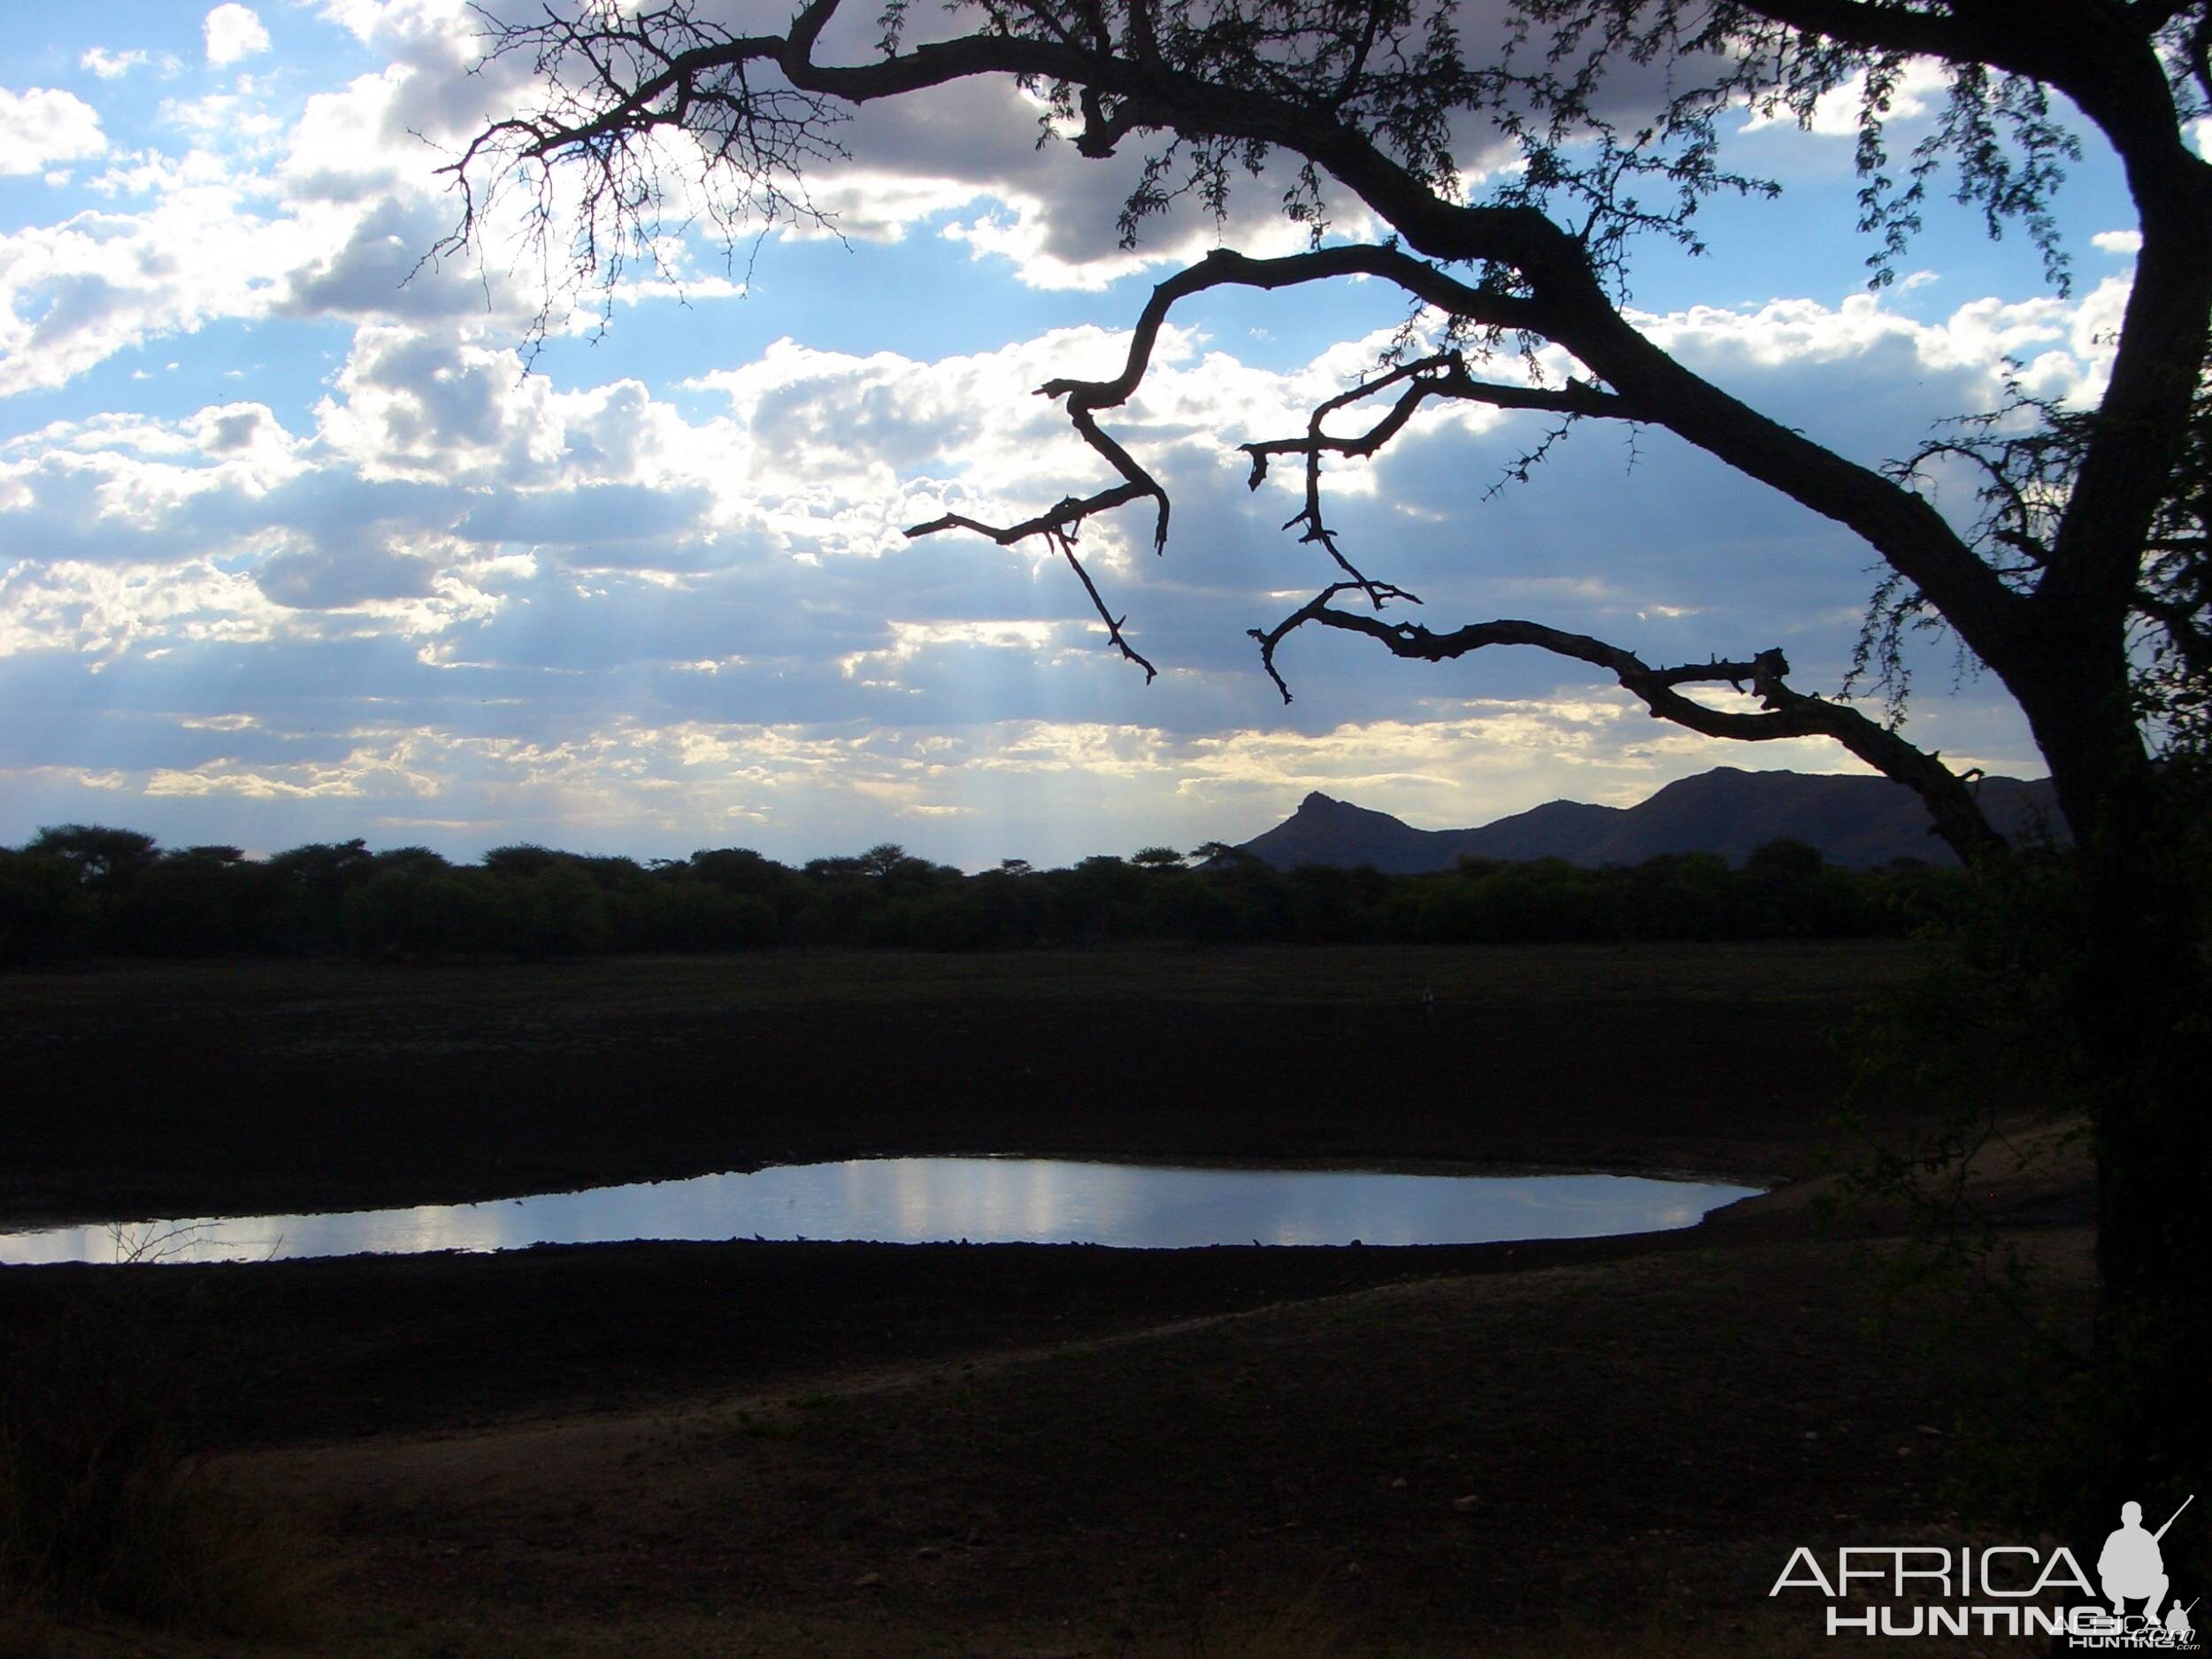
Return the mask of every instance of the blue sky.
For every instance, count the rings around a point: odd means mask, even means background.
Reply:
[[[521,352],[542,291],[498,229],[483,264],[415,269],[454,214],[433,169],[474,122],[523,90],[503,69],[474,77],[472,22],[449,0],[277,0],[201,8],[163,3],[27,11],[0,83],[0,845],[72,819],[266,850],[355,834],[467,856],[515,840],[651,856],[743,844],[789,860],[888,841],[965,866],[1249,837],[1317,788],[1435,827],[1478,823],[1559,796],[1624,804],[1713,764],[1855,770],[1827,745],[1724,745],[1661,726],[1572,664],[1524,652],[1416,668],[1348,637],[1299,637],[1282,657],[1299,701],[1284,708],[1246,639],[1329,579],[1317,555],[1277,529],[1296,503],[1274,486],[1248,495],[1237,442],[1296,432],[1309,406],[1355,380],[1402,312],[1375,284],[1212,298],[1179,312],[1143,392],[1116,426],[1175,493],[1176,535],[1157,560],[1141,523],[1097,525],[1085,542],[1097,578],[1162,676],[1149,687],[1110,651],[1074,579],[1038,549],[898,533],[950,507],[1003,522],[1101,482],[1100,466],[1033,387],[1117,363],[1148,285],[1219,240],[1257,254],[1295,245],[1256,187],[1224,227],[1171,218],[1133,255],[1116,249],[1112,217],[1127,171],[1033,144],[1034,113],[1011,88],[970,87],[871,114],[845,130],[852,158],[814,180],[843,238],[772,236],[733,269],[695,241],[618,294],[605,332],[565,313],[527,371]],[[1808,131],[1744,119],[1731,158],[1786,184],[1780,204],[1714,204],[1703,260],[1649,248],[1632,293],[1642,326],[1725,387],[1863,461],[1906,452],[1942,418],[1994,406],[2008,358],[2049,394],[2093,397],[2129,274],[2129,204],[2093,150],[2062,201],[2077,283],[2055,297],[2019,237],[1992,245],[1967,212],[1936,210],[1893,288],[1867,293],[1843,112]],[[1375,462],[1335,475],[1336,518],[1367,567],[1424,595],[1432,625],[1525,615],[1678,662],[1785,646],[1807,688],[1839,686],[1872,577],[1852,539],[1659,435],[1584,427],[1525,487],[1486,490],[1532,435],[1509,418],[1440,411]],[[1908,732],[1957,763],[2032,776],[2044,770],[2001,689],[1931,648]]]

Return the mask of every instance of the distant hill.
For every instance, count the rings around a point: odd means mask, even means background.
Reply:
[[[1905,856],[1942,865],[1957,863],[1916,795],[1901,785],[1875,776],[1804,774],[1720,768],[1668,785],[1640,805],[1624,809],[1557,800],[1477,828],[1425,832],[1392,816],[1310,793],[1290,818],[1242,845],[1244,849],[1279,870],[1310,864],[1414,873],[1450,868],[1463,856],[1512,861],[1559,857],[1585,867],[1636,864],[1664,853],[1713,852],[1738,864],[1760,845],[1785,837],[1816,847],[1832,864],[1870,869]],[[1974,787],[1995,828],[2008,836],[2065,831],[2050,781],[1988,777]]]

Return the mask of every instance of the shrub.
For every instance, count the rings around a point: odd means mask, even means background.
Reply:
[[[42,1616],[111,1615],[166,1628],[190,1627],[240,1635],[299,1632],[318,1578],[295,1533],[260,1515],[213,1480],[203,1463],[182,1452],[172,1425],[158,1369],[139,1334],[113,1310],[94,1308],[65,1315],[14,1364],[0,1399],[0,1605],[18,1624]]]

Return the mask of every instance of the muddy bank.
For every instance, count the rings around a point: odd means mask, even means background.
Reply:
[[[521,1416],[621,1409],[938,1357],[1029,1348],[1286,1302],[1452,1275],[1496,1273],[1705,1247],[1716,1237],[1774,1237],[1777,1226],[1743,1221],[1640,1237],[1487,1246],[1119,1251],[1083,1246],[678,1243],[553,1247],[485,1256],[367,1256],[251,1264],[121,1268],[65,1266],[0,1269],[0,1363],[28,1363],[69,1320],[162,1378],[168,1403],[194,1443],[227,1445],[495,1422]]]

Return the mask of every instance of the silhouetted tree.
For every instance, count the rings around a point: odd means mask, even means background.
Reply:
[[[860,872],[870,877],[883,878],[895,873],[910,861],[903,848],[895,843],[879,843],[859,856],[856,862]]]
[[[156,839],[139,832],[98,826],[71,824],[42,828],[23,850],[58,858],[72,867],[87,889],[111,894],[126,887],[158,856]]]
[[[94,925],[94,909],[73,865],[51,853],[0,849],[0,965],[15,965],[74,955],[82,950]]]
[[[24,849],[27,854],[56,859],[73,872],[88,902],[98,949],[128,949],[134,941],[129,937],[128,899],[142,875],[155,864],[158,846],[154,838],[138,832],[105,826],[70,824],[42,828]]]
[[[367,880],[347,890],[342,907],[346,945],[354,953],[375,960],[431,960],[451,956],[471,956],[495,948],[495,941],[529,955],[537,935],[499,910],[493,894],[434,856],[379,860],[379,866]],[[402,851],[418,855],[425,849],[409,848]]]
[[[419,846],[408,846],[381,850],[372,855],[373,867],[379,872],[396,872],[415,875],[426,875],[448,871],[452,867],[444,856],[429,848]]]
[[[1007,544],[1041,537],[1077,572],[1116,649],[1153,674],[1078,559],[1075,538],[1092,516],[1149,503],[1156,546],[1170,530],[1166,489],[1102,423],[1141,382],[1170,311],[1198,293],[1362,277],[1394,285],[1439,319],[1292,434],[1247,442],[1255,482],[1279,460],[1303,470],[1300,534],[1334,562],[1329,585],[1255,637],[1279,687],[1284,643],[1309,625],[1348,631],[1417,663],[1518,644],[1588,664],[1669,720],[1717,738],[1827,737],[1923,795],[1945,837],[1970,861],[2004,856],[1965,779],[1853,703],[1799,689],[1779,648],[1664,667],[1616,643],[1514,618],[1436,630],[1388,613],[1414,596],[1362,568],[1327,519],[1321,460],[1374,454],[1431,402],[1480,403],[1551,419],[1654,424],[1855,534],[1887,570],[1869,635],[1878,675],[1886,616],[1939,621],[2002,681],[2027,716],[2078,841],[2081,895],[2062,969],[2097,1133],[2101,1345],[2114,1411],[2106,1447],[2133,1482],[2204,1456],[2194,1394],[2212,1369],[2195,1263],[2212,1258],[2212,1123],[2198,1102],[2208,1056],[2203,845],[2152,758],[2165,717],[2201,706],[2205,599],[2200,398],[2212,298],[2212,173],[2189,140],[2212,103],[2212,0],[1513,0],[1467,21],[1441,0],[970,0],[927,16],[893,0],[874,18],[876,47],[832,63],[818,50],[841,0],[807,0],[783,30],[743,35],[689,4],[577,3],[490,30],[492,51],[530,58],[541,98],[486,128],[453,165],[466,242],[488,185],[511,181],[580,209],[577,268],[608,281],[663,228],[656,133],[682,130],[707,168],[772,219],[811,217],[800,170],[833,150],[840,108],[992,75],[1031,87],[1082,156],[1141,147],[1148,161],[1120,215],[1125,238],[1183,193],[1223,204],[1237,174],[1281,153],[1293,165],[1284,211],[1312,233],[1307,252],[1259,259],[1222,248],[1156,288],[1116,374],[1047,383],[1110,480],[1004,526],[949,514],[911,534],[964,529]],[[1857,88],[1862,206],[1877,284],[1889,280],[1940,166],[1992,230],[2020,228],[2064,286],[2050,202],[2084,131],[2104,144],[2127,182],[2141,244],[2105,391],[2093,411],[2002,411],[1954,450],[1990,481],[1993,510],[1979,526],[1955,527],[1917,488],[1924,449],[1888,473],[1841,457],[1702,379],[1638,330],[1623,308],[1629,259],[1641,237],[1694,245],[1694,211],[1713,191],[1769,192],[1722,165],[1721,129],[1744,104],[1809,121],[1818,99]],[[1884,129],[1900,80],[1913,63],[1932,64],[1947,85],[1931,135],[1893,160]],[[1329,241],[1325,176],[1382,227],[1373,242]],[[1459,157],[1491,141],[1519,150],[1471,200]],[[1685,694],[1694,684],[1748,688],[1758,710],[1717,709]],[[1365,431],[1340,435],[1326,418],[1371,401],[1386,407]],[[1577,364],[1563,381],[1533,372],[1548,342]],[[2179,683],[2147,687],[2144,664],[2170,667]]]
[[[277,896],[265,945],[311,953],[339,951],[344,944],[343,905],[348,891],[370,879],[377,866],[364,841],[358,838],[342,843],[310,843],[276,854],[268,861]]]
[[[311,955],[343,949],[380,961],[754,949],[782,943],[832,943],[964,950],[1141,939],[1203,943],[1747,939],[1785,934],[1900,934],[1930,918],[1962,915],[1967,876],[1911,862],[1876,873],[1826,869],[1810,849],[1777,842],[1735,872],[1717,855],[1664,855],[1633,869],[1581,870],[1556,860],[1523,864],[1463,857],[1454,872],[1410,875],[1308,865],[1285,873],[1236,849],[1194,870],[1161,848],[1141,860],[1103,856],[1048,872],[1015,858],[973,877],[900,852],[814,860],[797,872],[749,849],[703,849],[687,860],[637,861],[533,846],[496,849],[469,867],[419,847],[372,853],[362,841],[299,847],[259,862],[222,845],[162,851],[150,837],[110,830],[119,847],[146,847],[150,856],[104,919],[78,864],[51,850],[0,850],[0,963],[18,964],[106,949],[167,956],[257,952]]]
[[[549,867],[564,856],[534,843],[518,843],[493,849],[484,854],[481,862],[483,867],[496,873],[509,874],[526,879],[535,876]]]
[[[240,848],[214,844],[165,851],[140,872],[124,905],[124,926],[129,949],[168,955],[211,955],[237,950],[254,938],[257,919],[272,898],[268,871],[248,862]]]
[[[687,873],[697,880],[736,893],[765,899],[788,890],[796,873],[749,848],[695,850],[687,864]]]
[[[1188,854],[1190,861],[1199,866],[1232,864],[1256,860],[1257,856],[1240,847],[1216,840],[1202,842]]]
[[[1738,925],[1733,879],[1726,860],[1715,853],[1662,855],[1647,860],[1630,873],[1622,903],[1639,938],[1707,939],[1733,936]]]

